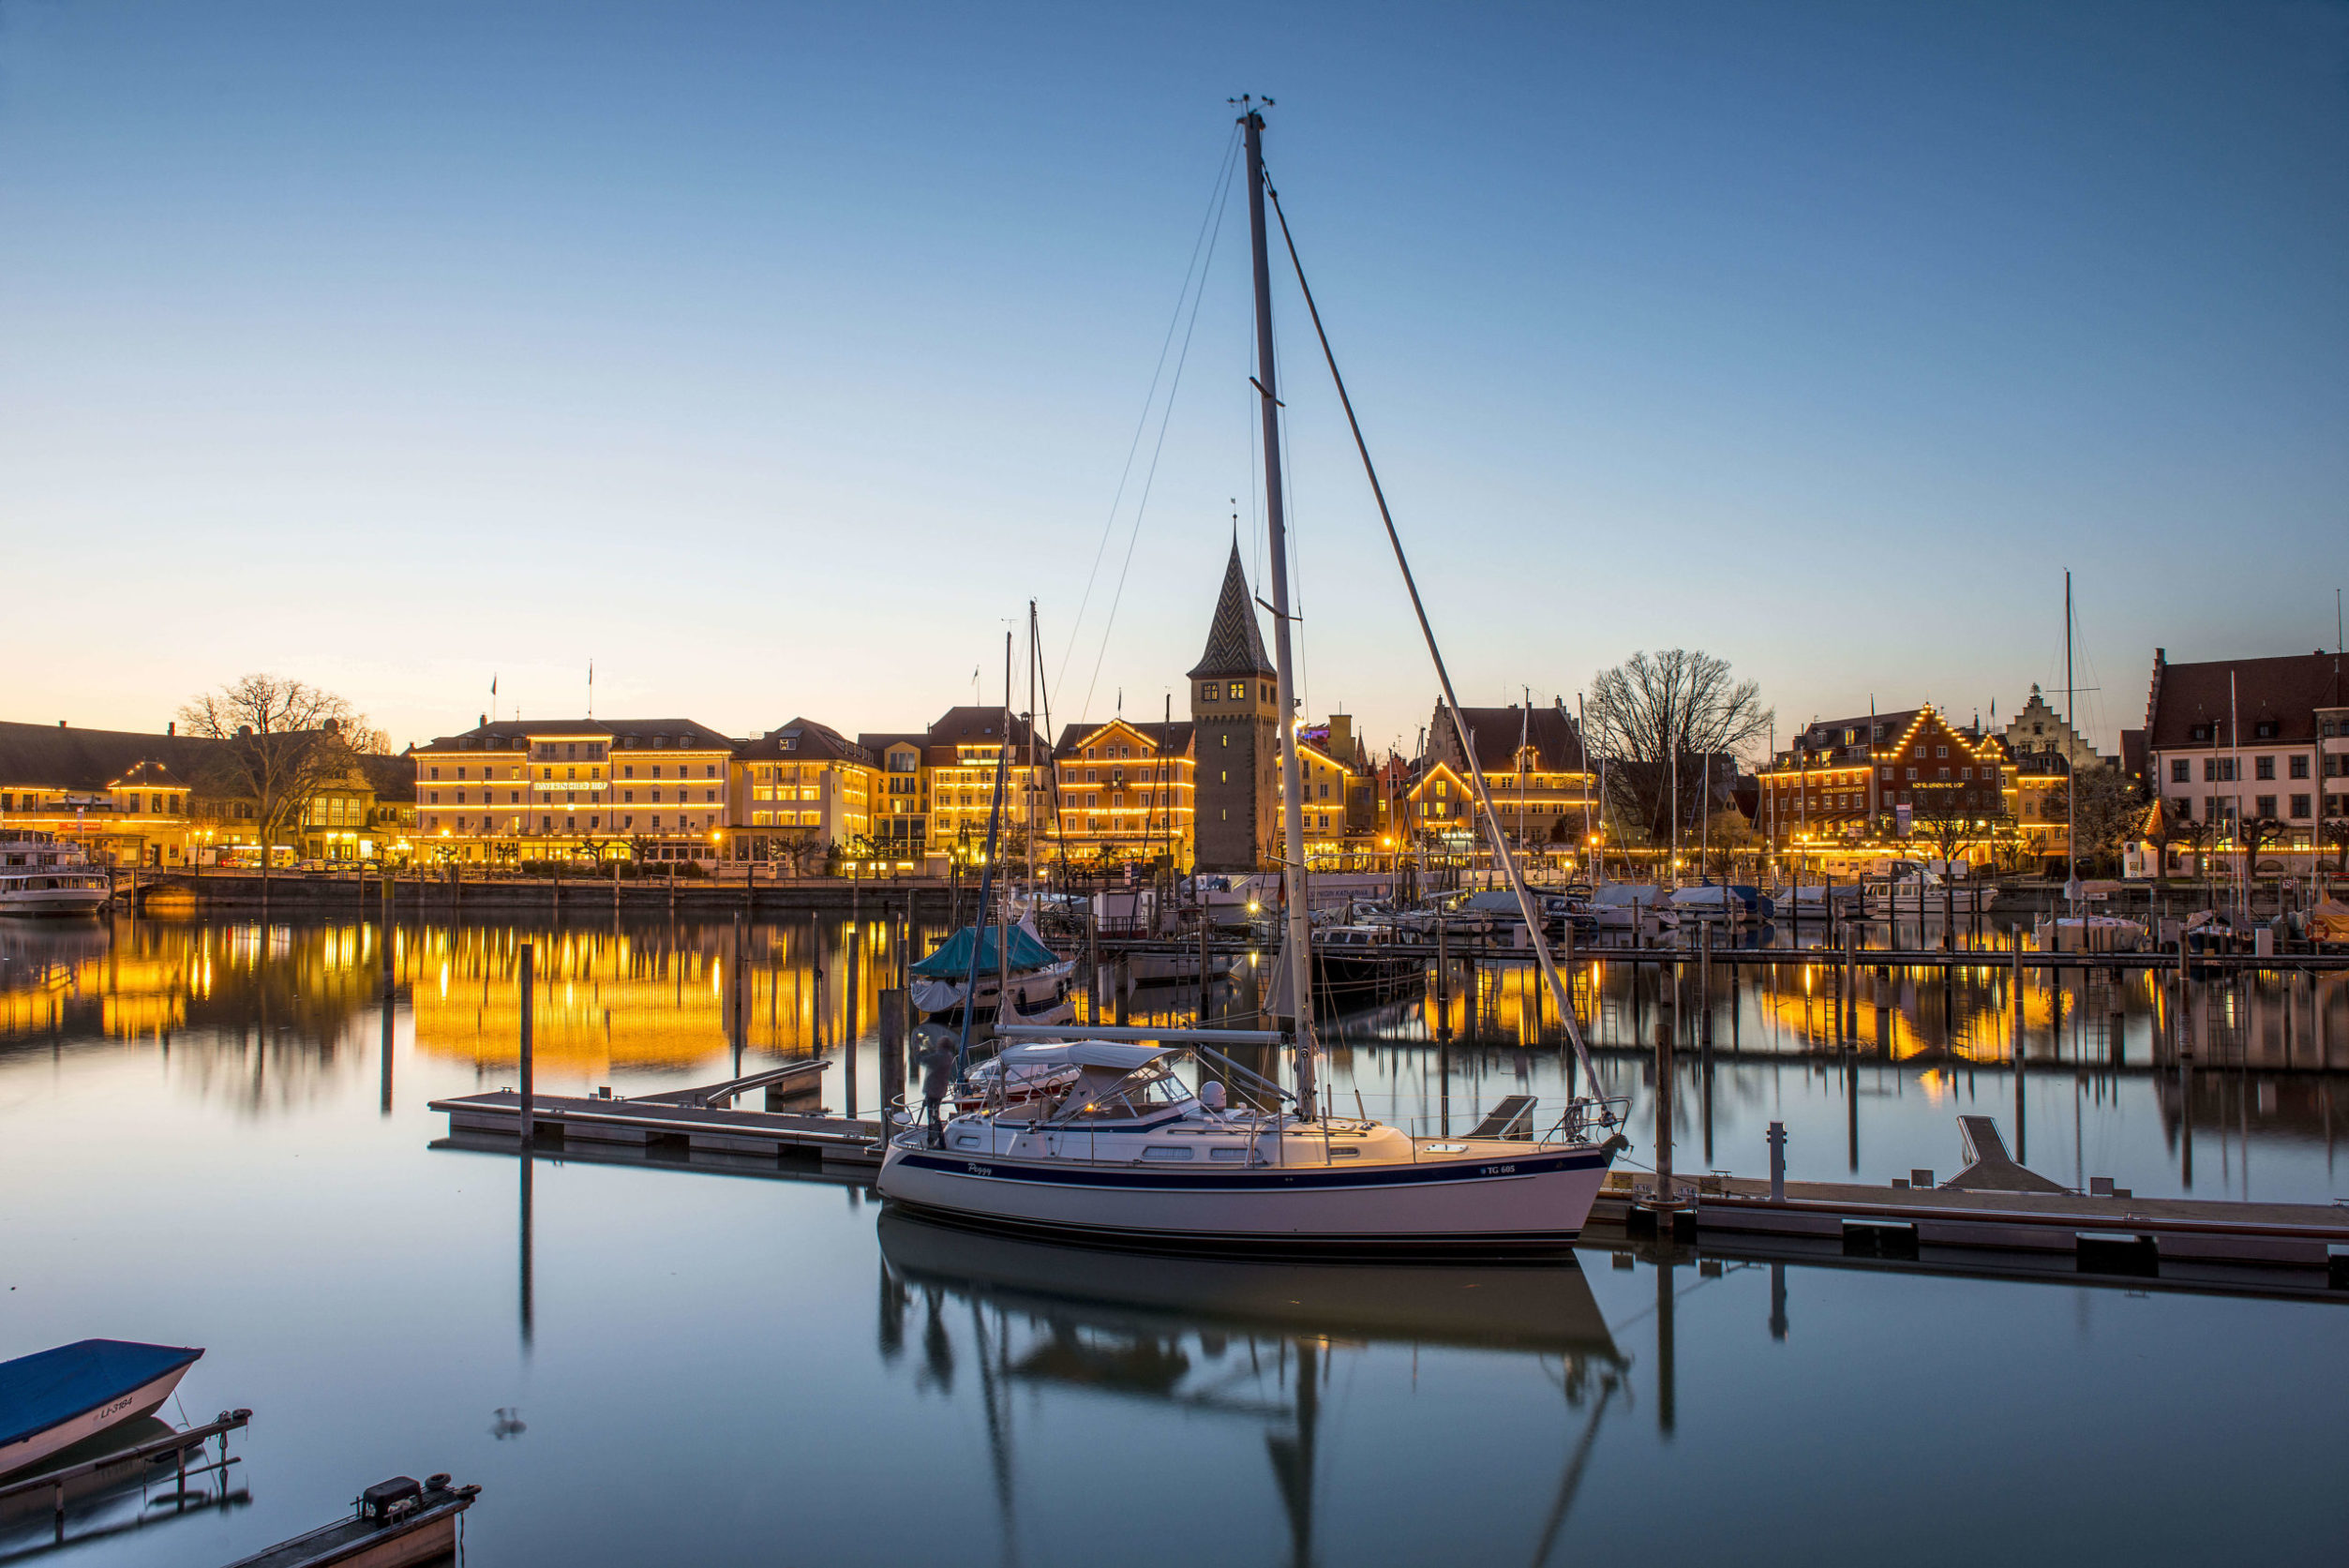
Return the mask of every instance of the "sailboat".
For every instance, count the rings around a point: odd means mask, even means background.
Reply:
[[[1103,1030],[1007,1047],[998,1082],[1039,1083],[1073,1068],[1065,1089],[1024,1098],[995,1097],[934,1128],[913,1127],[890,1141],[875,1187],[889,1203],[954,1221],[1064,1239],[1191,1250],[1542,1254],[1571,1248],[1619,1148],[1623,1100],[1575,1099],[1541,1137],[1422,1135],[1367,1116],[1334,1116],[1318,1090],[1312,985],[1291,987],[1289,1031]],[[1266,209],[1279,204],[1262,162],[1263,116],[1256,100],[1240,99],[1249,202],[1282,788],[1285,950],[1311,954],[1298,751]],[[1520,868],[1510,851],[1418,592],[1283,218],[1281,230],[1459,739],[1496,863],[1506,870],[1541,969],[1589,1083],[1599,1082]],[[1216,1048],[1286,1043],[1294,1053],[1294,1090],[1259,1077]]]
[[[963,927],[933,952],[909,966],[911,1004],[927,1018],[959,1017],[975,990],[978,1008],[984,1014],[1004,1007],[1025,1015],[1036,1015],[1068,999],[1074,962],[1056,954],[1041,941],[1028,917],[1012,923]],[[976,986],[971,979],[974,941],[978,944]]]

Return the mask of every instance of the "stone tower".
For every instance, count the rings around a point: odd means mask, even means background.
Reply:
[[[1190,710],[1195,727],[1195,865],[1202,872],[1251,873],[1269,861],[1278,830],[1275,814],[1279,778],[1278,715],[1275,671],[1264,646],[1235,540],[1230,557],[1203,657],[1189,673]]]

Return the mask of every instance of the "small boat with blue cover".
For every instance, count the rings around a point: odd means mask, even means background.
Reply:
[[[20,1470],[107,1429],[136,1421],[154,1412],[171,1396],[187,1368],[205,1352],[200,1348],[173,1347],[108,1339],[87,1339],[0,1364],[0,1475]]]

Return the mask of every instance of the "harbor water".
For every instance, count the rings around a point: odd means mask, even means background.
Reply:
[[[872,1114],[880,1087],[876,1001],[899,961],[886,925],[827,917],[751,923],[400,924],[217,919],[0,925],[0,1356],[96,1336],[205,1347],[167,1418],[250,1406],[224,1505],[178,1514],[132,1489],[77,1501],[62,1560],[90,1565],[222,1563],[335,1517],[369,1482],[443,1470],[485,1488],[466,1525],[468,1564],[1010,1563],[1588,1561],[1605,1552],[1673,1562],[2339,1561],[2349,1306],[1591,1248],[1571,1267],[1292,1265],[1153,1259],[988,1239],[886,1214],[853,1178],[743,1176],[456,1150],[428,1101],[516,1082],[520,944],[535,947],[535,1083],[546,1094],[675,1090],[815,1052],[835,1058],[823,1103]],[[1994,1114],[2027,1164],[2069,1185],[2105,1175],[2139,1193],[2341,1202],[2335,1100],[2349,1084],[2349,977],[2238,976],[2174,983],[2102,971],[2023,984],[1994,961],[1955,972],[1868,971],[1839,1030],[1828,966],[1741,975],[1582,967],[1578,984],[1604,1087],[1651,1127],[1655,1031],[1670,1034],[1677,1169],[1761,1172],[1767,1124],[1786,1123],[1791,1176],[1876,1182],[1958,1164],[1957,1113]],[[1506,971],[1328,1020],[1334,1103],[1409,1124],[1466,1126],[1507,1093],[1562,1105],[1571,1076],[1556,1019]],[[0,1562],[47,1546],[46,1500],[0,1518]],[[1203,999],[1179,986],[1128,996],[1130,1020],[1190,1021]],[[1204,1004],[1228,1020],[1253,993],[1247,971]]]

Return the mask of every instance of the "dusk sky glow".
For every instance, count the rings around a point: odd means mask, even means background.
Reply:
[[[591,658],[599,715],[688,717],[744,736],[803,715],[846,729],[915,729],[954,702],[999,699],[1002,631],[1040,602],[1055,720],[1156,717],[1202,647],[1237,505],[1246,559],[1260,563],[1243,192],[1232,191],[1128,565],[1158,415],[1111,513],[1243,90],[1274,96],[1265,149],[1465,702],[1566,696],[1638,648],[1704,647],[1760,681],[1785,735],[1808,718],[1938,701],[1963,720],[2061,681],[2062,571],[2077,574],[2085,718],[2102,745],[2141,720],[2153,647],[2188,661],[2329,648],[2349,548],[2349,7],[2335,4],[990,7],[910,6],[0,3],[0,497],[12,577],[3,719],[157,730],[194,692],[261,668],[338,689],[402,745],[473,724],[497,675],[502,712],[576,714]],[[1309,717],[1344,707],[1371,745],[1410,747],[1435,689],[1293,280],[1279,294]]]

